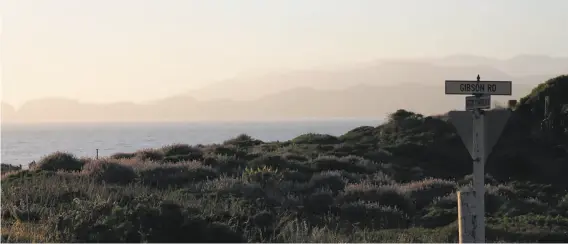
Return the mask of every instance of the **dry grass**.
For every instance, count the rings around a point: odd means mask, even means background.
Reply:
[[[45,225],[33,223],[28,223],[17,220],[11,223],[2,223],[2,242],[20,243],[24,242],[39,243],[44,243],[52,241],[50,237],[49,232],[45,227]]]

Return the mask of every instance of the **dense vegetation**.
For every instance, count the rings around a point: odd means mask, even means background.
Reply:
[[[129,153],[120,153],[104,159],[77,158],[67,153],[57,152],[43,158],[30,170],[2,166],[2,241],[97,242],[457,242],[457,214],[456,191],[471,185],[471,159],[451,125],[441,116],[429,117],[399,109],[385,123],[376,127],[365,126],[354,129],[339,137],[306,133],[286,142],[264,142],[242,135],[216,145],[187,145],[177,144]],[[503,135],[487,163],[487,242],[568,242],[568,155],[568,119],[564,105],[568,103],[568,76],[560,76],[541,85],[519,102]],[[550,101],[547,115],[544,111],[546,95]]]

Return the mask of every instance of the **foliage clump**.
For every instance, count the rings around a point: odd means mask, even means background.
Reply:
[[[40,170],[49,171],[57,171],[61,170],[66,171],[80,171],[85,163],[84,161],[77,158],[73,155],[69,153],[61,152],[55,152],[44,157],[37,163],[36,168]]]
[[[132,167],[122,164],[118,161],[114,160],[94,160],[87,163],[83,166],[83,172],[98,181],[108,183],[124,184],[128,184],[134,181],[137,176]]]

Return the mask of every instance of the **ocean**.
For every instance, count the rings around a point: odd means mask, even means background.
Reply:
[[[220,122],[206,123],[202,122],[180,123],[101,124],[56,124],[34,125],[2,125],[0,130],[1,138],[1,162],[10,164],[27,166],[33,160],[38,161],[41,157],[56,151],[62,151],[69,152],[79,157],[83,156],[94,157],[98,148],[100,156],[107,156],[119,152],[132,152],[146,148],[154,148],[175,143],[183,143],[192,145],[201,144],[221,143],[243,133],[264,141],[280,141],[289,140],[299,135],[307,133],[324,133],[339,136],[354,128],[361,126],[378,126],[382,121],[378,119],[343,119],[320,121],[313,120],[276,122]]]

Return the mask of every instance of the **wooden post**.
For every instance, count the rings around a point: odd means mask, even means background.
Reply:
[[[99,155],[99,149],[96,149],[96,158],[98,161]]]
[[[476,224],[474,204],[476,200],[474,193],[470,190],[466,191],[457,191],[458,205],[458,217],[459,239],[459,243],[475,243],[475,239],[476,233],[474,228]]]

